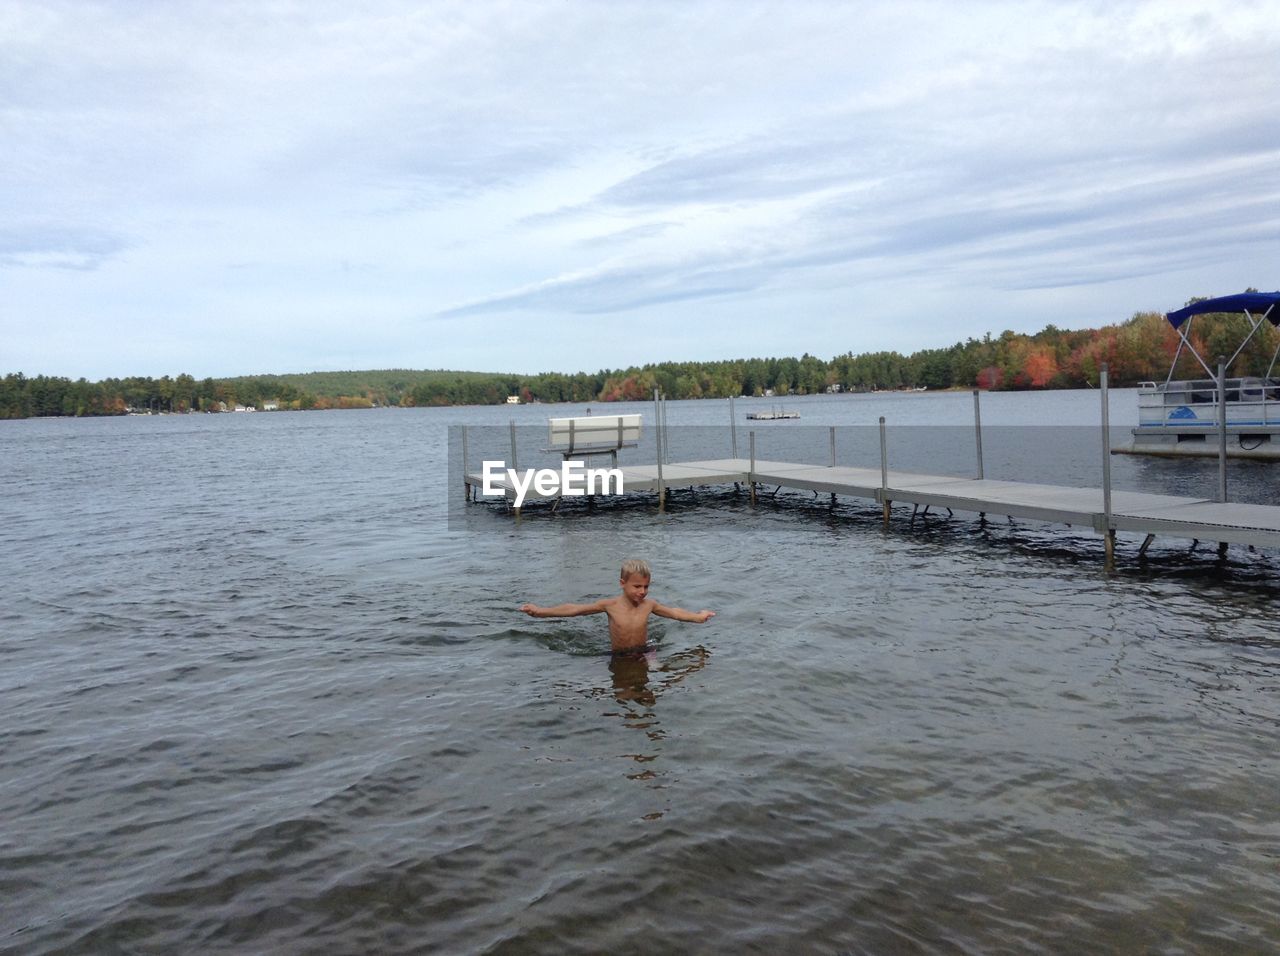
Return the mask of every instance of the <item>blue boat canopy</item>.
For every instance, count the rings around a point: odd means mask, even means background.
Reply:
[[[1188,319],[1196,315],[1211,313],[1231,313],[1248,312],[1256,316],[1265,315],[1273,325],[1280,326],[1280,309],[1272,309],[1280,300],[1280,291],[1267,293],[1259,292],[1248,292],[1204,300],[1167,314],[1166,319],[1174,328],[1178,328]]]

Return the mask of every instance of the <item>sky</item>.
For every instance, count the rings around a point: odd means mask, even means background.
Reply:
[[[592,371],[658,362],[938,348],[1003,330],[1100,327],[1201,296],[1280,287],[1280,2],[820,2],[535,0],[395,3],[0,0],[0,371],[98,378],[188,373],[200,377],[351,369],[440,368],[519,373]]]

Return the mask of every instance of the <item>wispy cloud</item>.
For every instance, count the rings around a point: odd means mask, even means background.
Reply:
[[[122,237],[94,230],[77,229],[61,225],[43,225],[24,228],[0,228],[0,268],[47,268],[77,270],[92,270],[129,248],[130,243]]]

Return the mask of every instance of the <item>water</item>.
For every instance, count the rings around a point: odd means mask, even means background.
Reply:
[[[1100,539],[1087,530],[932,514],[883,534],[871,503],[783,493],[754,509],[728,491],[678,492],[662,517],[649,502],[532,511],[517,523],[497,505],[459,506],[457,427],[468,423],[472,455],[508,444],[510,418],[533,465],[547,415],[583,414],[582,406],[11,422],[0,425],[0,576],[0,952],[703,952],[1261,952],[1280,946],[1280,814],[1274,796],[1280,677],[1277,554],[1161,540],[1140,563],[1134,538],[1121,539],[1119,574],[1103,574]],[[969,395],[919,395],[788,400],[803,420],[755,426],[762,457],[826,460],[832,424],[843,464],[885,414],[893,458],[966,474],[974,465]],[[1097,393],[983,396],[987,475],[1098,483]],[[707,625],[655,622],[656,668],[609,659],[602,618],[530,620],[516,606],[612,594],[621,557],[648,557],[658,600],[719,612]],[[1216,464],[1114,459],[1117,485],[1212,495]],[[676,442],[727,455],[727,403],[671,403]],[[1241,462],[1231,470],[1232,497],[1271,501],[1267,469]],[[1132,392],[1114,394],[1112,423],[1124,429]]]

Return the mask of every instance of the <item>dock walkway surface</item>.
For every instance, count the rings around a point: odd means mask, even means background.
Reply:
[[[1280,507],[1126,491],[1112,490],[1109,525],[1104,490],[978,478],[919,474],[889,470],[886,477],[879,469],[730,458],[663,464],[660,475],[657,464],[622,467],[624,493],[653,492],[663,489],[740,484],[750,487],[765,485],[868,499],[884,505],[899,503],[1089,527],[1102,536],[1109,530],[1148,534],[1147,545],[1155,534],[1280,550]],[[467,473],[464,479],[468,499],[478,498],[484,482],[480,474]],[[505,476],[492,483],[509,503],[516,499],[516,490]],[[553,500],[559,495],[539,495],[530,487],[524,502]]]

